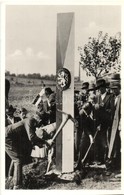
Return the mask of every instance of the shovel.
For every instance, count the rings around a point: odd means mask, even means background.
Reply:
[[[90,143],[90,144],[86,152],[84,158],[81,160],[82,166],[84,162],[85,161],[90,150],[94,142]],[[97,128],[97,129],[94,135],[93,139],[95,142],[95,139],[97,135],[100,130],[100,129]]]

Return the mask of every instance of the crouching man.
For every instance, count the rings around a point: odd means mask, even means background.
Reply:
[[[32,118],[27,118],[14,124],[10,125],[6,127],[5,140],[5,148],[6,152],[12,160],[12,162],[10,166],[10,168],[11,169],[12,165],[13,164],[14,164],[13,177],[13,181],[14,185],[13,189],[21,189],[22,183],[22,166],[26,158],[28,157],[30,158],[31,151],[33,146],[36,145],[40,146],[43,144],[47,144],[49,147],[52,143],[52,141],[50,139],[46,141],[44,138],[39,138],[36,134],[35,132],[37,127],[41,126],[41,122],[37,115],[35,118],[31,117]],[[8,171],[11,172],[11,170],[10,170]]]

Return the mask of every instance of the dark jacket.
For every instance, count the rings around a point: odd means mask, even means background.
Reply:
[[[32,147],[32,146],[36,145],[41,146],[45,141],[37,136],[35,132],[37,125],[37,121],[33,118],[27,118],[14,124],[8,125],[5,130],[6,130],[5,135],[5,139],[6,147],[8,147],[10,148],[17,153],[20,154],[24,155],[27,154],[27,150],[30,154]]]
[[[113,94],[107,93],[104,99],[102,101],[101,96],[102,95],[98,95],[97,98],[97,104],[99,104],[99,108],[97,112],[96,113],[97,119],[102,126],[104,129],[104,127],[106,128],[111,126],[112,125],[112,121],[114,108],[114,99]]]

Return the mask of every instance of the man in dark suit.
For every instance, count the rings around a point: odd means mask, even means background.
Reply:
[[[101,164],[105,163],[106,155],[107,155],[108,145],[110,134],[111,127],[112,123],[112,115],[114,107],[114,99],[113,94],[108,93],[106,89],[108,86],[105,80],[100,78],[96,82],[96,86],[98,90],[97,101],[96,105],[95,103],[95,108],[97,124],[98,126],[99,124],[101,129],[97,137],[96,142],[97,140],[98,156],[98,161],[100,161],[100,165]]]
[[[90,89],[88,88],[86,88],[86,98],[84,102],[83,101],[83,105],[79,112],[80,119],[81,125],[82,123],[82,128],[80,129],[80,133],[79,150],[77,163],[77,167],[76,168],[80,170],[82,167],[81,161],[84,157],[87,151],[90,144],[93,143],[93,138],[95,131],[95,124],[93,110],[94,110],[93,103],[94,102],[90,93],[90,98],[88,92],[92,90],[93,92],[95,89],[95,85],[92,85],[92,88],[90,85]],[[93,158],[91,158],[92,151],[90,151],[88,156],[84,163],[85,164],[86,162],[91,163],[91,160],[92,162]],[[86,86],[85,84],[85,87],[89,87],[89,83],[88,82]],[[84,90],[84,87],[83,88]]]
[[[36,131],[36,127],[39,127],[40,121],[40,119],[38,115],[34,118],[27,118],[18,122],[14,124],[8,125],[5,130],[6,130],[5,135],[5,148],[6,152],[12,160],[12,161],[14,164],[14,173],[13,177],[14,187],[13,189],[20,189],[22,184],[22,165],[26,158],[26,157],[30,157],[31,150],[34,145],[38,145],[40,147],[44,144],[51,145],[51,144],[50,140],[45,141],[42,137],[42,139],[37,136],[35,132]]]
[[[112,170],[113,173],[113,170],[120,170],[121,168],[121,138],[120,134],[121,130],[121,97],[120,90],[121,88],[120,81],[116,81],[111,84],[111,89],[114,95],[114,106],[113,119],[111,131],[110,141],[108,153],[108,158],[106,162],[106,168],[108,172],[107,174],[110,174]]]

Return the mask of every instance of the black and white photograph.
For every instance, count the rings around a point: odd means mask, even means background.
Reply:
[[[5,4],[5,31],[4,35],[5,43],[5,68],[4,72],[5,94],[3,102],[5,103],[5,120],[3,132],[5,133],[5,149],[3,153],[5,156],[5,190],[92,190],[110,190],[114,192],[116,190],[121,192],[122,188],[122,157],[121,110],[121,55],[122,45],[121,41],[122,9],[121,5],[62,5],[41,5],[33,4],[25,5]]]

